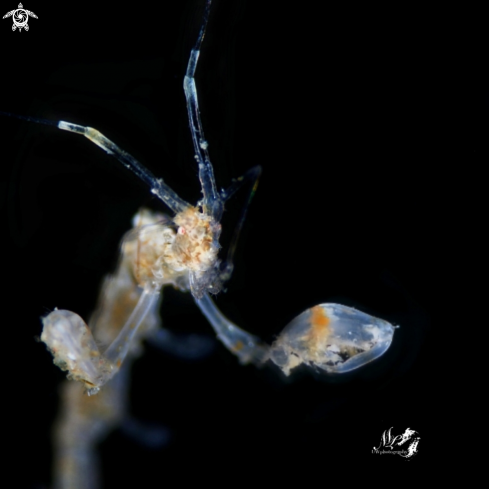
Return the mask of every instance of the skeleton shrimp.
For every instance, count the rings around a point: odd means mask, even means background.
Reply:
[[[129,361],[140,353],[142,340],[155,334],[160,328],[159,311],[162,287],[169,285],[190,293],[226,348],[244,364],[251,363],[260,366],[268,362],[274,363],[287,375],[301,365],[312,370],[340,374],[352,371],[378,358],[389,348],[395,328],[389,323],[350,307],[335,303],[321,303],[307,309],[290,322],[271,346],[237,326],[221,313],[211,297],[221,291],[233,272],[233,256],[238,236],[246,216],[248,200],[241,215],[227,256],[223,254],[219,242],[224,204],[243,185],[249,185],[253,194],[261,169],[255,166],[224,191],[218,190],[201,121],[195,77],[211,4],[208,0],[200,33],[190,55],[184,85],[190,129],[203,197],[194,205],[187,203],[160,178],[154,175],[124,150],[95,129],[64,121],[53,124],[62,130],[84,136],[117,159],[147,185],[151,193],[162,201],[174,214],[170,217],[143,209],[134,217],[134,226],[123,241],[118,269],[103,284],[97,309],[88,325],[77,314],[64,310],[55,310],[43,318],[43,331],[41,338],[53,354],[56,364],[67,371],[69,379],[77,381],[66,384],[65,412],[66,426],[57,429],[60,434],[57,443],[59,451],[57,474],[65,474],[58,487],[69,487],[72,480],[80,487],[95,487],[96,474],[92,452],[94,444],[101,436],[96,430],[107,431],[121,420],[124,413]],[[87,435],[85,447],[79,435],[72,439],[76,446],[62,445],[69,426],[78,424],[78,432]],[[83,483],[83,474],[92,476]],[[93,400],[95,407],[84,407]],[[80,396],[84,389],[90,396]]]
[[[187,104],[189,123],[203,198],[194,206],[184,201],[161,179],[157,178],[133,157],[95,129],[63,121],[56,124],[59,129],[82,135],[117,159],[147,185],[151,191],[175,214],[168,224],[158,224],[165,219],[143,218],[145,231],[138,236],[134,245],[124,241],[121,266],[130,268],[135,281],[142,291],[123,327],[102,355],[89,329],[79,316],[68,311],[55,311],[43,319],[43,331],[41,338],[53,354],[55,363],[68,372],[68,378],[80,381],[86,386],[88,394],[94,394],[118,372],[146,316],[154,307],[162,287],[170,284],[183,291],[189,291],[225,346],[243,362],[260,364],[270,359],[288,375],[291,369],[303,363],[334,373],[348,372],[375,359],[384,353],[390,345],[394,330],[391,324],[348,307],[336,304],[320,304],[306,311],[290,323],[269,351],[261,341],[232,324],[218,311],[209,295],[219,293],[233,270],[233,253],[246,213],[245,206],[226,260],[222,262],[218,257],[222,215],[225,201],[247,181],[251,181],[253,196],[261,171],[261,167],[254,167],[236,181],[226,190],[218,191],[202,125],[195,81],[195,74],[206,30],[211,3],[207,0],[203,23],[194,47],[191,52],[183,85]],[[125,291],[115,296],[125,297]]]

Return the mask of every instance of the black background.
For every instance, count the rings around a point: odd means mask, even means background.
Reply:
[[[156,450],[140,446],[117,431],[101,444],[105,489],[124,481],[146,488],[174,480],[190,483],[224,479],[223,466],[236,477],[259,477],[260,470],[271,470],[278,478],[297,468],[319,478],[333,462],[372,464],[372,470],[408,463],[399,457],[372,455],[384,430],[392,427],[397,435],[409,427],[420,433],[419,455],[409,463],[421,464],[434,449],[441,375],[431,354],[439,328],[433,294],[441,280],[433,266],[438,209],[432,166],[439,165],[439,121],[441,117],[432,97],[437,42],[430,38],[430,21],[383,11],[393,20],[385,23],[373,8],[318,11],[304,3],[239,1],[215,3],[197,74],[197,85],[205,131],[220,188],[258,163],[264,171],[239,245],[235,273],[216,303],[232,321],[270,342],[291,319],[307,308],[325,301],[351,305],[400,325],[390,350],[380,361],[344,379],[298,374],[289,383],[277,370],[238,366],[236,359],[218,344],[211,357],[194,364],[173,358],[150,347],[134,367],[130,409],[137,418],[170,428],[170,443]],[[52,128],[1,117],[1,206],[3,219],[4,267],[4,370],[10,453],[28,466],[18,487],[49,487],[51,451],[49,432],[57,408],[57,387],[63,377],[35,337],[40,335],[40,317],[55,307],[72,310],[86,318],[94,306],[100,281],[115,265],[119,241],[140,204],[162,209],[143,185],[87,140]],[[11,18],[1,21],[2,71],[0,110],[93,126],[136,157],[186,199],[195,202],[200,196],[182,86],[188,55],[200,23],[199,1],[179,1],[157,8],[149,3],[115,8],[82,4],[46,8],[36,1],[23,5],[39,17],[29,21],[30,31],[11,32]],[[162,312],[165,326],[175,331],[213,334],[188,295],[167,291]],[[239,211],[240,197],[228,204],[223,226],[230,229]]]

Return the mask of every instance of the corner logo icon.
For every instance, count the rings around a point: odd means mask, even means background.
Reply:
[[[379,447],[374,447],[372,453],[377,454],[395,454],[407,459],[410,459],[418,453],[417,449],[420,439],[419,433],[409,428],[407,428],[403,434],[395,436],[392,435],[392,427],[383,433]],[[398,448],[397,450],[393,448]]]
[[[24,9],[22,4],[19,2],[18,8],[9,12],[3,16],[3,19],[12,16],[13,21],[12,30],[14,31],[19,28],[19,33],[23,28],[27,31],[29,30],[28,21],[28,17],[38,18],[33,12]]]

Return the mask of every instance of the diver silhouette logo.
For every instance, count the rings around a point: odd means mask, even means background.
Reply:
[[[29,17],[38,18],[33,12],[24,9],[22,4],[19,2],[18,8],[9,12],[3,16],[3,19],[12,16],[13,22],[12,29],[14,32],[18,28],[20,33],[23,27],[27,31],[29,30],[28,21]]]
[[[403,434],[395,436],[392,435],[392,431],[393,427],[383,432],[380,444],[377,448],[375,446],[372,453],[379,454],[394,454],[402,456],[403,458],[410,459],[418,453],[417,448],[420,440],[419,433],[409,428],[407,428]],[[398,447],[403,447],[400,449],[394,449]],[[391,450],[384,450],[389,449]]]

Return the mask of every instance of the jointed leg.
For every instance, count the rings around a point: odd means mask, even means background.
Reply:
[[[200,299],[195,299],[196,303],[206,317],[217,334],[220,341],[233,353],[237,356],[242,364],[252,363],[256,365],[260,365],[268,359],[268,345],[264,344],[260,339],[250,334],[238,327],[230,321],[221,313],[207,293]]]
[[[231,197],[244,185],[249,182],[251,185],[247,200],[242,209],[240,217],[233,234],[228,250],[226,260],[221,267],[221,279],[224,284],[231,276],[234,268],[233,260],[240,234],[247,215],[248,208],[255,193],[262,170],[261,166],[257,165],[247,171],[244,175],[233,181],[233,182],[223,193],[223,198],[226,202]]]

